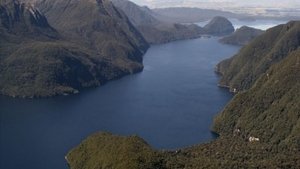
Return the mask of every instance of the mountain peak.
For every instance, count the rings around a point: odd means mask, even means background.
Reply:
[[[233,33],[235,29],[234,28],[232,24],[227,18],[219,16],[217,16],[213,18],[204,28],[208,34],[216,35],[218,36],[227,35]]]

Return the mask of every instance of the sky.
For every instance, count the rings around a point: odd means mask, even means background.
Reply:
[[[241,7],[253,7],[274,8],[300,8],[300,0],[131,0],[134,2],[140,5],[146,5],[152,8],[167,7],[177,7],[181,6],[207,8],[220,8]]]

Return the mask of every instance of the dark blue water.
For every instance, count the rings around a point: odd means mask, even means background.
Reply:
[[[78,144],[89,135],[98,131],[108,131],[116,134],[127,135],[137,134],[142,137],[155,148],[162,149],[173,149],[210,141],[215,138],[210,131],[213,118],[233,96],[226,90],[217,87],[218,78],[214,71],[214,66],[220,61],[236,53],[239,48],[218,43],[217,38],[182,41],[151,47],[144,58],[145,71],[111,82],[99,88],[87,90],[77,95],[65,97],[58,97],[47,99],[30,100],[14,99],[0,96],[0,135],[0,169],[66,169],[67,167],[64,157],[70,149]]]

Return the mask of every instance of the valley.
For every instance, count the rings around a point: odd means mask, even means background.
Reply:
[[[0,0],[0,169],[92,169],[96,168],[133,169],[141,169],[260,168],[300,168],[300,48],[300,21],[293,21],[294,17],[276,19],[264,16],[258,20],[235,13],[209,9],[183,8],[151,9],[145,6],[140,6],[126,0]]]

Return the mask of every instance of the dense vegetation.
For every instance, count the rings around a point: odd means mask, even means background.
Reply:
[[[237,45],[243,46],[247,44],[252,40],[265,32],[261,30],[245,26],[242,26],[242,27],[238,29],[232,34],[223,38],[219,41],[226,44]]]
[[[250,88],[260,76],[264,73],[275,63],[277,63],[287,56],[291,52],[295,50],[299,47],[300,43],[300,22],[293,21],[286,24],[277,26],[266,31],[263,35],[258,37],[253,40],[250,44],[243,47],[239,53],[233,57],[224,61],[217,65],[217,70],[222,76],[220,83],[221,86],[229,87],[232,92],[235,88],[237,92]]]
[[[242,92],[237,93],[233,99],[215,119],[213,127],[214,131],[221,135],[218,139],[209,143],[195,146],[175,151],[157,151],[150,148],[144,141],[137,137],[126,137],[114,136],[110,134],[97,134],[90,137],[67,155],[68,161],[72,169],[113,168],[129,168],[138,169],[147,168],[170,169],[226,168],[230,169],[235,168],[300,168],[300,53],[299,44],[295,46],[295,36],[300,29],[299,27],[293,27],[299,24],[298,22],[291,22],[286,25],[282,25],[269,30],[244,48],[235,56],[231,60],[232,63],[239,61],[241,57],[248,60],[248,64],[255,61],[255,66],[249,67],[244,71],[254,72],[254,69],[260,68],[262,62],[265,61],[265,54],[269,51],[244,55],[245,50],[264,49],[262,48],[252,48],[255,42],[272,51],[283,50],[275,55],[278,59],[270,64],[250,86]],[[270,43],[266,38],[276,38]],[[222,67],[223,72],[232,67]],[[277,34],[272,35],[270,33],[280,33],[278,39]],[[287,43],[281,44],[282,41]]]
[[[124,14],[118,10],[108,1],[86,1],[82,0],[66,1],[61,0],[41,1],[21,0],[27,3],[20,2],[16,0],[0,0],[0,93],[3,94],[16,97],[38,97],[51,96],[61,94],[76,93],[83,88],[101,85],[107,81],[132,73],[142,70],[142,56],[148,48],[148,44],[136,29],[132,25]],[[39,10],[34,6],[38,6]]]
[[[69,152],[66,158],[71,169],[92,169],[96,168],[103,169],[205,169],[213,169],[220,168],[224,169],[241,168],[293,168],[295,169],[300,167],[300,154],[298,150],[281,149],[277,148],[271,148],[268,144],[256,142],[256,143],[249,142],[239,136],[227,137],[222,137],[213,142],[175,151],[158,151],[153,149],[143,140],[136,136],[124,137],[112,135],[108,133],[98,133],[89,137],[73,150]]]
[[[215,118],[214,129],[218,133],[226,135],[232,133],[236,130],[239,130],[240,134],[246,137],[254,136],[260,139],[260,142],[270,143],[272,145],[277,145],[286,146],[286,148],[294,148],[300,151],[300,72],[300,49],[291,53],[284,59],[278,63],[275,64],[256,81],[252,88],[244,92],[238,93],[224,110],[224,111]]]
[[[108,133],[98,133],[89,137],[77,147],[70,152],[67,157],[67,160],[71,168],[81,169],[86,168],[100,168],[129,169],[146,169],[159,168],[163,165],[162,162],[160,153],[152,150],[150,146],[140,138],[136,136],[125,137],[115,136]]]

